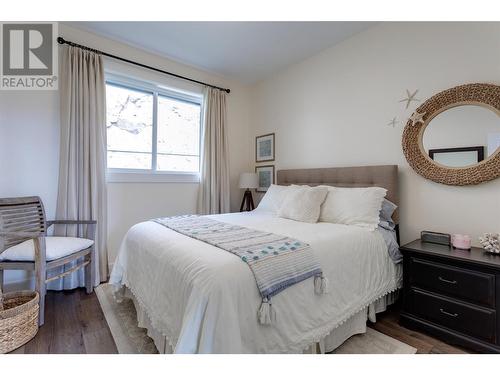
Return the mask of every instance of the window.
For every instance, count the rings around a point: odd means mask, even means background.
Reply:
[[[107,84],[106,89],[107,119],[107,158],[108,168],[129,169],[141,169],[146,170],[152,168],[153,117],[153,108],[154,94],[129,88]]]
[[[108,169],[112,172],[160,174],[171,173],[184,174],[188,173],[195,174],[199,173],[200,163],[201,97],[186,95],[140,84],[124,84],[109,79],[106,84],[107,118],[107,157]]]

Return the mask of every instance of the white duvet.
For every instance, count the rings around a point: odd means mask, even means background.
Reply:
[[[272,301],[276,314],[276,322],[271,326],[260,325],[256,319],[261,300],[254,277],[248,266],[237,257],[223,250],[180,234],[154,222],[139,223],[130,229],[123,241],[109,283],[127,286],[148,315],[153,327],[165,336],[176,353],[298,353],[324,337],[350,317],[380,297],[400,287],[401,277],[400,266],[394,264],[388,256],[387,246],[379,232],[357,227],[327,223],[308,224],[276,217],[270,214],[253,212],[210,216],[214,219],[296,238],[310,244],[329,282],[329,294],[315,295],[312,278],[296,284],[273,297]]]

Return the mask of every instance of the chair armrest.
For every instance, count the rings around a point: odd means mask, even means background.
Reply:
[[[52,221],[47,221],[47,228],[55,224],[60,225],[76,225],[81,224],[96,225],[98,221],[94,220],[50,220]]]
[[[91,240],[95,241],[95,236],[97,220],[52,220],[46,222],[47,226],[47,230],[50,226],[54,225],[88,225],[85,238],[91,239]]]
[[[28,239],[33,239],[46,236],[45,235],[45,233],[39,232],[32,232],[14,231],[8,232],[10,231],[0,231],[0,237],[10,237]]]

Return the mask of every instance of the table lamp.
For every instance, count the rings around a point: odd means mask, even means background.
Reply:
[[[239,180],[239,187],[242,189],[246,189],[243,198],[240,209],[240,212],[244,211],[250,211],[255,208],[252,195],[250,189],[257,188],[259,182],[257,173],[241,173]]]

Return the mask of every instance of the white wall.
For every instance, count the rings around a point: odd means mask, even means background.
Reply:
[[[0,197],[28,195],[40,195],[44,201],[48,217],[53,219],[55,212],[59,162],[59,99],[58,92],[43,91],[29,92],[0,91]],[[227,103],[230,144],[229,149],[230,160],[231,202],[232,211],[238,209],[242,194],[237,186],[240,171],[251,169],[251,149],[252,145],[249,117],[249,92],[248,88],[219,76],[190,67],[102,37],[60,24],[58,33],[66,39],[189,77],[232,89]],[[108,183],[109,249],[110,262],[113,262],[120,242],[127,229],[132,225],[145,219],[166,215],[195,212],[198,184],[160,183]],[[105,65],[115,71],[119,71],[153,80],[159,80],[168,85],[172,85],[187,90],[199,90],[199,86],[194,86],[179,80],[168,79],[161,75],[137,68],[117,64],[107,60]],[[24,273],[7,272],[6,278],[7,284],[27,278]]]
[[[57,194],[59,143],[59,100],[57,92],[0,91],[0,197],[40,195],[43,199],[48,216],[54,218]],[[22,271],[6,271],[5,276],[7,283],[16,283],[26,280],[26,273]]]
[[[384,23],[374,27],[281,72],[253,87],[253,119],[256,135],[276,132],[276,168],[289,168],[392,164],[398,164],[400,168],[401,222],[402,241],[408,241],[418,237],[420,231],[425,229],[456,233],[471,233],[475,238],[484,231],[500,231],[500,180],[469,187],[451,187],[429,181],[416,174],[406,162],[401,147],[402,123],[395,128],[385,125],[396,115],[399,120],[407,118],[415,107],[415,103],[405,112],[403,103],[397,102],[405,96],[405,90],[420,89],[417,97],[423,100],[442,90],[464,83],[481,82],[500,84],[500,23]]]

